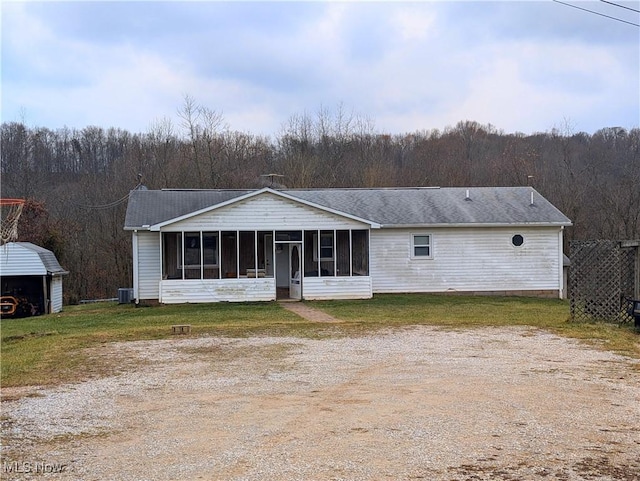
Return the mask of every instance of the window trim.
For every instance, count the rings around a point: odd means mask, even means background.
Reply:
[[[425,232],[414,232],[410,234],[410,258],[414,260],[433,260],[433,234]],[[416,247],[428,247],[429,255],[418,255],[414,252]],[[428,244],[415,244],[416,237],[428,237]]]
[[[517,233],[511,236],[510,242],[512,247],[516,249],[518,249],[522,248],[525,244],[525,238],[523,234]],[[520,241],[521,241],[520,244],[516,244],[515,241],[516,237],[519,237]]]

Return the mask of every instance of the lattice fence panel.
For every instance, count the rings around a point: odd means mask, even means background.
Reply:
[[[635,283],[637,278],[636,267],[636,259],[638,247],[633,248],[621,248],[620,251],[621,275],[621,295],[628,299],[634,298],[635,290]]]
[[[569,289],[572,320],[583,321],[601,320],[616,322],[628,322],[633,319],[627,314],[625,298],[631,297],[634,289],[635,265],[635,253],[633,249],[621,249],[619,241],[604,240],[574,241],[570,243],[570,250],[571,266],[569,276]]]

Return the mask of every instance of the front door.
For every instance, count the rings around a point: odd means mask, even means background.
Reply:
[[[292,299],[300,300],[302,296],[302,276],[300,266],[301,268],[301,250],[302,244],[293,243],[295,244],[289,244],[289,265],[290,269],[289,292],[289,297]]]

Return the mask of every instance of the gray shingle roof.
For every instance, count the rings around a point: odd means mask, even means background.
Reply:
[[[323,207],[355,216],[387,227],[465,225],[521,225],[530,224],[571,225],[570,220],[536,191],[530,187],[479,187],[475,188],[413,188],[281,190],[283,194]],[[125,229],[143,228],[166,221],[249,194],[254,190],[137,190],[131,192],[125,221]],[[468,190],[470,199],[465,199]]]
[[[130,192],[125,221],[125,229],[132,229],[155,224],[173,219],[248,194],[254,190],[135,190]]]

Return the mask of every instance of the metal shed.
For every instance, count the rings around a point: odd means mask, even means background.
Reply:
[[[2,300],[2,315],[20,317],[60,312],[62,308],[63,298],[62,277],[69,273],[62,268],[53,252],[29,242],[12,242],[0,246],[0,284]]]

